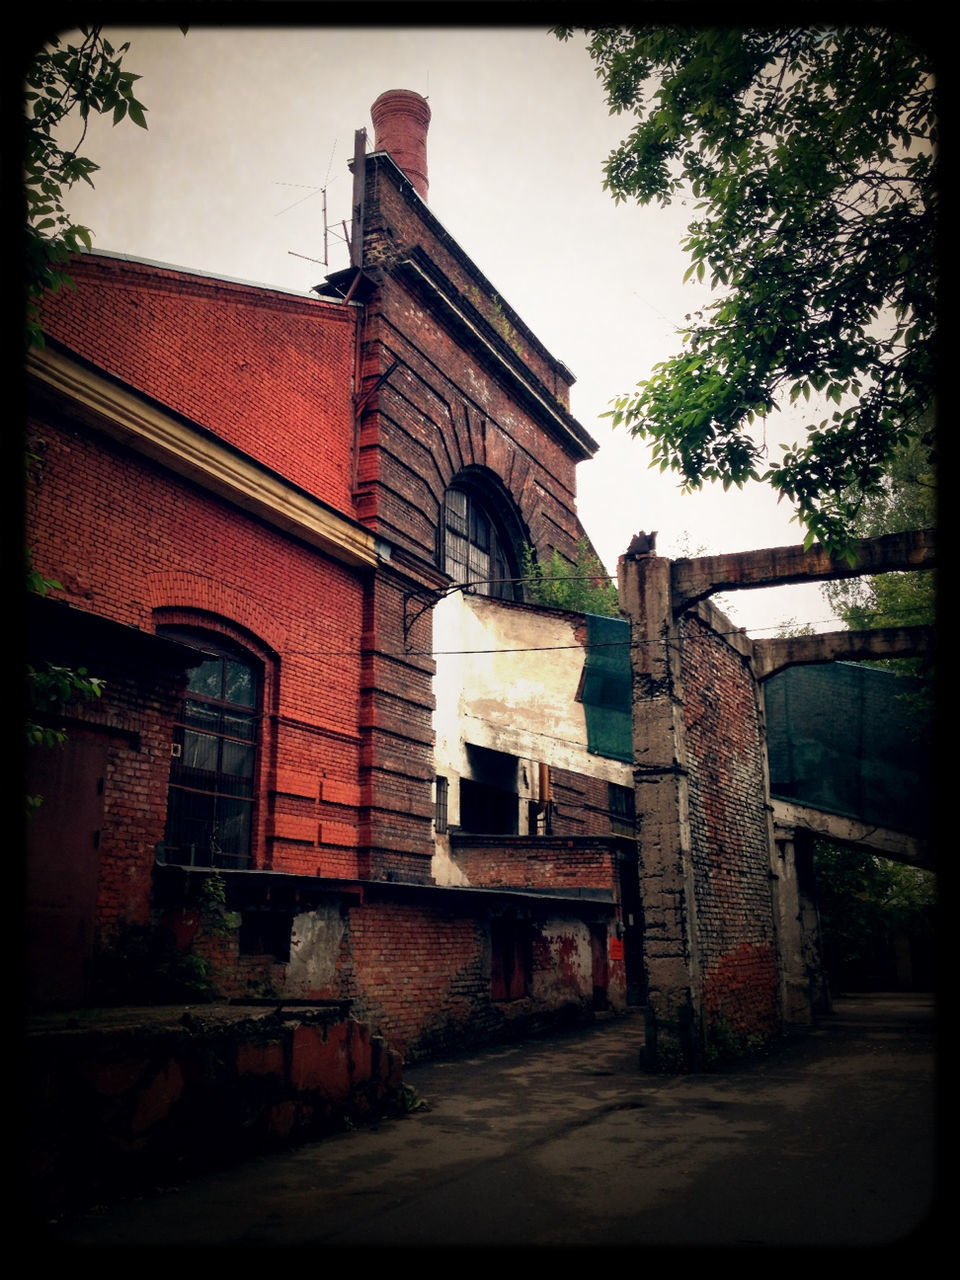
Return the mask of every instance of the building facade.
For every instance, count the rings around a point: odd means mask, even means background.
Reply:
[[[201,978],[223,999],[340,1000],[408,1058],[517,1031],[640,997],[637,849],[632,762],[590,746],[580,694],[587,631],[583,616],[533,607],[523,580],[524,556],[573,558],[584,533],[576,513],[576,468],[597,446],[569,412],[570,375],[496,292],[425,204],[428,107],[418,96],[395,90],[374,104],[375,148],[356,147],[351,265],[304,296],[96,252],[72,265],[76,288],[50,299],[44,313],[45,347],[30,355],[28,533],[35,569],[59,584],[29,603],[30,649],[35,661],[83,668],[107,682],[100,699],[73,702],[59,719],[68,743],[31,761],[30,787],[44,798],[28,833],[32,999],[39,1005],[169,998]]]

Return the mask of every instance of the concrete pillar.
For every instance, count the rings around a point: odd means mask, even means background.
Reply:
[[[633,687],[633,740],[639,843],[639,874],[643,921],[643,950],[647,1016],[647,1061],[656,1070],[671,1071],[695,1069],[700,1060],[702,1042],[697,937],[679,643],[672,611],[669,559],[646,554],[622,557],[619,564],[619,607],[630,622]]]
[[[822,959],[822,949],[813,869],[814,843],[811,833],[804,830],[777,826],[775,833],[774,877],[781,1006],[785,1023],[795,1025],[809,1025],[817,1012],[828,1012],[830,1007],[829,991]]]

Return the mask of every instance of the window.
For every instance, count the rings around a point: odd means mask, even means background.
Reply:
[[[612,832],[619,834],[635,835],[635,793],[632,788],[610,783],[609,788],[609,807]]]
[[[444,776],[436,775],[435,780],[435,834],[446,834],[448,825],[448,779]]]
[[[522,597],[518,584],[519,573],[510,540],[473,488],[454,484],[447,490],[444,501],[442,535],[442,562],[444,570],[457,584],[475,583],[477,593],[503,599],[517,599]]]
[[[165,860],[179,864],[240,868],[250,865],[255,781],[259,723],[259,682],[257,666],[238,649],[194,633],[165,629],[165,634],[204,651],[204,661],[192,670],[187,693],[175,724],[164,848]]]

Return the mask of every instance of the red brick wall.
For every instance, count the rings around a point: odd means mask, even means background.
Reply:
[[[356,317],[353,309],[326,302],[95,255],[83,255],[71,263],[70,272],[77,289],[65,289],[49,299],[44,309],[44,332],[100,367],[194,421],[339,510],[351,514],[352,406]]]
[[[619,889],[616,855],[609,849],[570,839],[539,837],[536,842],[496,845],[491,842],[472,846],[469,836],[459,836],[453,842],[453,860],[472,886],[507,886],[550,889],[594,888],[611,891],[617,896]]]
[[[528,912],[531,940],[530,995],[502,1002],[491,997],[490,917],[479,905],[446,905],[436,900],[420,903],[382,899],[350,910],[337,992],[354,1000],[353,1014],[369,1024],[410,1061],[542,1026],[559,1017],[581,1014],[590,1008],[592,993],[590,975],[563,963],[564,947],[572,951],[585,946],[586,926],[575,918],[549,914],[532,903]],[[622,974],[611,972],[611,983],[615,988]]]
[[[684,700],[691,830],[704,1017],[707,1027],[721,1018],[738,1034],[771,1032],[777,1026],[777,984],[774,921],[771,894],[763,750],[756,685],[746,659],[699,616],[688,616],[682,624]]]
[[[614,828],[614,817],[610,808],[610,784],[605,780],[550,766],[552,810],[552,832],[557,835],[609,835]]]
[[[148,632],[164,624],[191,625],[238,642],[263,666],[264,686],[255,865],[309,874],[356,875],[361,796],[358,783],[361,741],[358,717],[364,586],[350,570],[246,516],[212,496],[177,481],[109,441],[68,426],[34,422],[31,427],[43,460],[28,496],[28,532],[38,570],[64,583],[60,596],[85,609]]]
[[[355,1014],[382,1032],[391,1047],[410,1058],[418,1049],[437,1052],[462,1040],[479,1010],[489,1003],[489,972],[484,969],[482,923],[467,915],[419,904],[382,902],[350,910],[341,989],[353,997]]]

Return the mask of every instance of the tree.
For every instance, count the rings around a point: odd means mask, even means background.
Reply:
[[[679,472],[687,490],[718,479],[726,486],[761,478],[794,503],[808,538],[842,550],[862,496],[876,490],[894,448],[924,433],[922,416],[931,401],[934,376],[937,197],[937,108],[931,58],[919,42],[895,27],[744,28],[589,28],[589,48],[612,113],[636,112],[637,124],[605,163],[605,185],[616,199],[666,205],[679,193],[695,196],[700,214],[689,226],[684,245],[692,260],[686,277],[708,278],[718,295],[684,331],[684,349],[614,403],[611,419],[652,443],[653,465]],[[805,423],[806,438],[769,466],[751,428],[787,400],[804,406],[812,397],[837,405],[827,418]],[[570,38],[573,28],[556,28],[559,38]]]
[[[132,91],[138,77],[121,66],[129,45],[114,49],[98,27],[80,29],[81,43],[64,43],[56,36],[35,52],[25,74],[23,129],[23,180],[26,210],[24,263],[26,304],[26,340],[28,346],[44,346],[40,312],[43,296],[69,284],[68,258],[91,243],[90,230],[73,222],[64,206],[65,192],[80,179],[89,183],[98,166],[80,153],[91,113],[112,113],[114,126],[126,117],[146,129],[145,110]],[[52,746],[63,742],[65,735],[58,725],[60,715],[73,699],[100,697],[105,683],[85,670],[47,663],[27,666],[25,688],[27,746]],[[44,596],[62,584],[36,570],[27,547],[27,590]],[[62,144],[67,120],[77,115],[79,136],[69,149]],[[39,796],[27,796],[28,811],[42,802]],[[35,460],[28,447],[26,458],[27,471]]]
[[[834,613],[839,616],[850,630],[863,630],[885,626],[933,624],[935,620],[935,576],[932,570],[875,575],[871,577],[839,580],[824,584],[823,592]],[[867,537],[917,528],[932,527],[936,522],[936,490],[934,462],[922,439],[914,439],[896,447],[879,488],[864,500],[853,523],[855,535]]]
[[[585,537],[577,543],[577,555],[573,564],[563,558],[555,548],[551,560],[542,565],[536,560],[535,552],[528,548],[524,549],[524,575],[527,580],[531,597],[537,603],[546,606],[619,618],[617,589]]]
[[[815,857],[818,908],[823,939],[824,961],[834,990],[897,986],[904,980],[894,957],[897,945],[907,944],[916,969],[912,976],[913,984],[923,986],[932,983],[935,927],[935,880],[932,872],[886,860],[859,850],[818,841]]]
[[[26,73],[24,100],[24,134],[23,167],[26,204],[25,255],[28,344],[43,345],[39,311],[43,295],[70,283],[66,265],[71,255],[91,246],[91,234],[88,228],[73,223],[64,206],[65,191],[81,180],[93,185],[91,175],[100,167],[81,152],[91,113],[112,114],[114,126],[126,118],[146,130],[145,107],[134,97],[133,86],[140,77],[122,67],[129,43],[115,50],[98,27],[80,28],[81,43],[63,43],[56,35],[35,53]],[[66,121],[75,114],[80,137],[68,148],[63,142]]]

